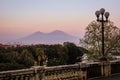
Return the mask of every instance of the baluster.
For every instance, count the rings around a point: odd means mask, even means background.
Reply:
[[[22,74],[20,77],[20,80],[24,80],[24,76]]]
[[[11,79],[9,80],[16,80],[16,76],[11,76]]]
[[[3,80],[8,80],[9,78],[8,77],[4,77]]]
[[[75,78],[75,75],[73,71],[71,71],[71,75],[73,76],[70,77]]]
[[[49,71],[46,72],[46,76],[45,80],[49,80],[51,75]]]
[[[57,70],[57,79],[59,80],[60,79],[59,74],[59,70]]]
[[[77,78],[76,77],[74,69],[72,69],[72,70],[73,79]]]
[[[20,80],[20,76],[18,76],[17,75],[16,80]]]
[[[67,79],[69,78],[70,74],[69,70],[67,70],[65,74],[64,78]]]
[[[49,80],[51,80],[53,76],[52,77],[52,73],[53,72],[49,71]]]
[[[60,69],[58,72],[59,80],[61,77],[61,75],[62,73]]]
[[[58,72],[58,70],[56,70],[56,79],[59,79]]]
[[[54,79],[57,79],[56,71],[54,71]]]
[[[68,71],[64,70],[62,76],[63,74],[63,78],[65,78],[66,72]]]
[[[31,74],[29,80],[34,80],[34,78],[33,74]]]
[[[26,78],[24,79],[26,80],[30,80],[31,74],[27,74]]]
[[[68,70],[65,70],[64,77],[65,79],[68,75]]]
[[[31,77],[28,75],[24,75],[24,80],[28,80],[28,77]]]
[[[59,78],[59,71],[57,69],[56,74],[57,80],[59,80],[60,76]]]
[[[15,80],[16,77],[14,75],[13,78],[12,76],[10,80]]]
[[[55,77],[55,74],[54,73],[55,71],[52,71],[53,78],[52,79],[56,78]]]
[[[26,80],[30,80],[30,75],[29,77],[28,75]]]
[[[59,78],[61,78],[61,75],[62,73],[60,69],[58,73]]]

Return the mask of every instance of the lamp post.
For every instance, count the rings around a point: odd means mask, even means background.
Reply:
[[[105,12],[105,10],[106,9],[102,8],[100,10],[95,12],[96,18],[97,16],[97,21],[100,22],[101,22],[102,36],[102,57],[99,59],[102,61],[107,61],[107,58],[105,56],[104,50],[105,52],[104,45],[104,23],[107,22],[108,22],[109,12]],[[103,19],[106,18],[105,20]],[[101,15],[101,19],[100,17]]]

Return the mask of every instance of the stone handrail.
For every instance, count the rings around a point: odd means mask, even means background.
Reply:
[[[49,67],[45,67],[45,69],[44,80],[62,80],[66,79],[64,80],[69,79],[73,79],[77,78],[75,79],[80,78],[80,74],[79,71],[80,73],[79,65],[77,64],[73,64],[75,65],[65,65],[61,66]]]
[[[120,73],[120,67],[119,69],[120,64],[120,60],[116,60],[118,61],[103,62],[99,62],[85,63],[79,63],[71,65],[66,65],[56,66],[50,67],[38,66],[34,66],[28,69],[15,70],[11,71],[4,71],[0,72],[0,80],[86,80],[92,78],[99,77],[108,76],[112,74],[119,73]]]

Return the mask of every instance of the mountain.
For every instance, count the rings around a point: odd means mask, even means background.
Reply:
[[[78,43],[79,42],[79,38],[71,35],[62,31],[58,30],[55,30],[55,31],[48,33],[44,33],[39,31],[25,37],[12,41],[14,43],[18,42],[24,44],[61,44],[65,42],[69,42]]]

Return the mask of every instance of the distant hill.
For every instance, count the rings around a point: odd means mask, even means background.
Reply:
[[[48,33],[39,32],[39,31],[25,37],[12,41],[12,43],[14,43],[18,42],[24,44],[62,44],[64,42],[69,42],[78,43],[79,42],[79,38],[71,35],[59,30],[55,30],[55,31]]]

